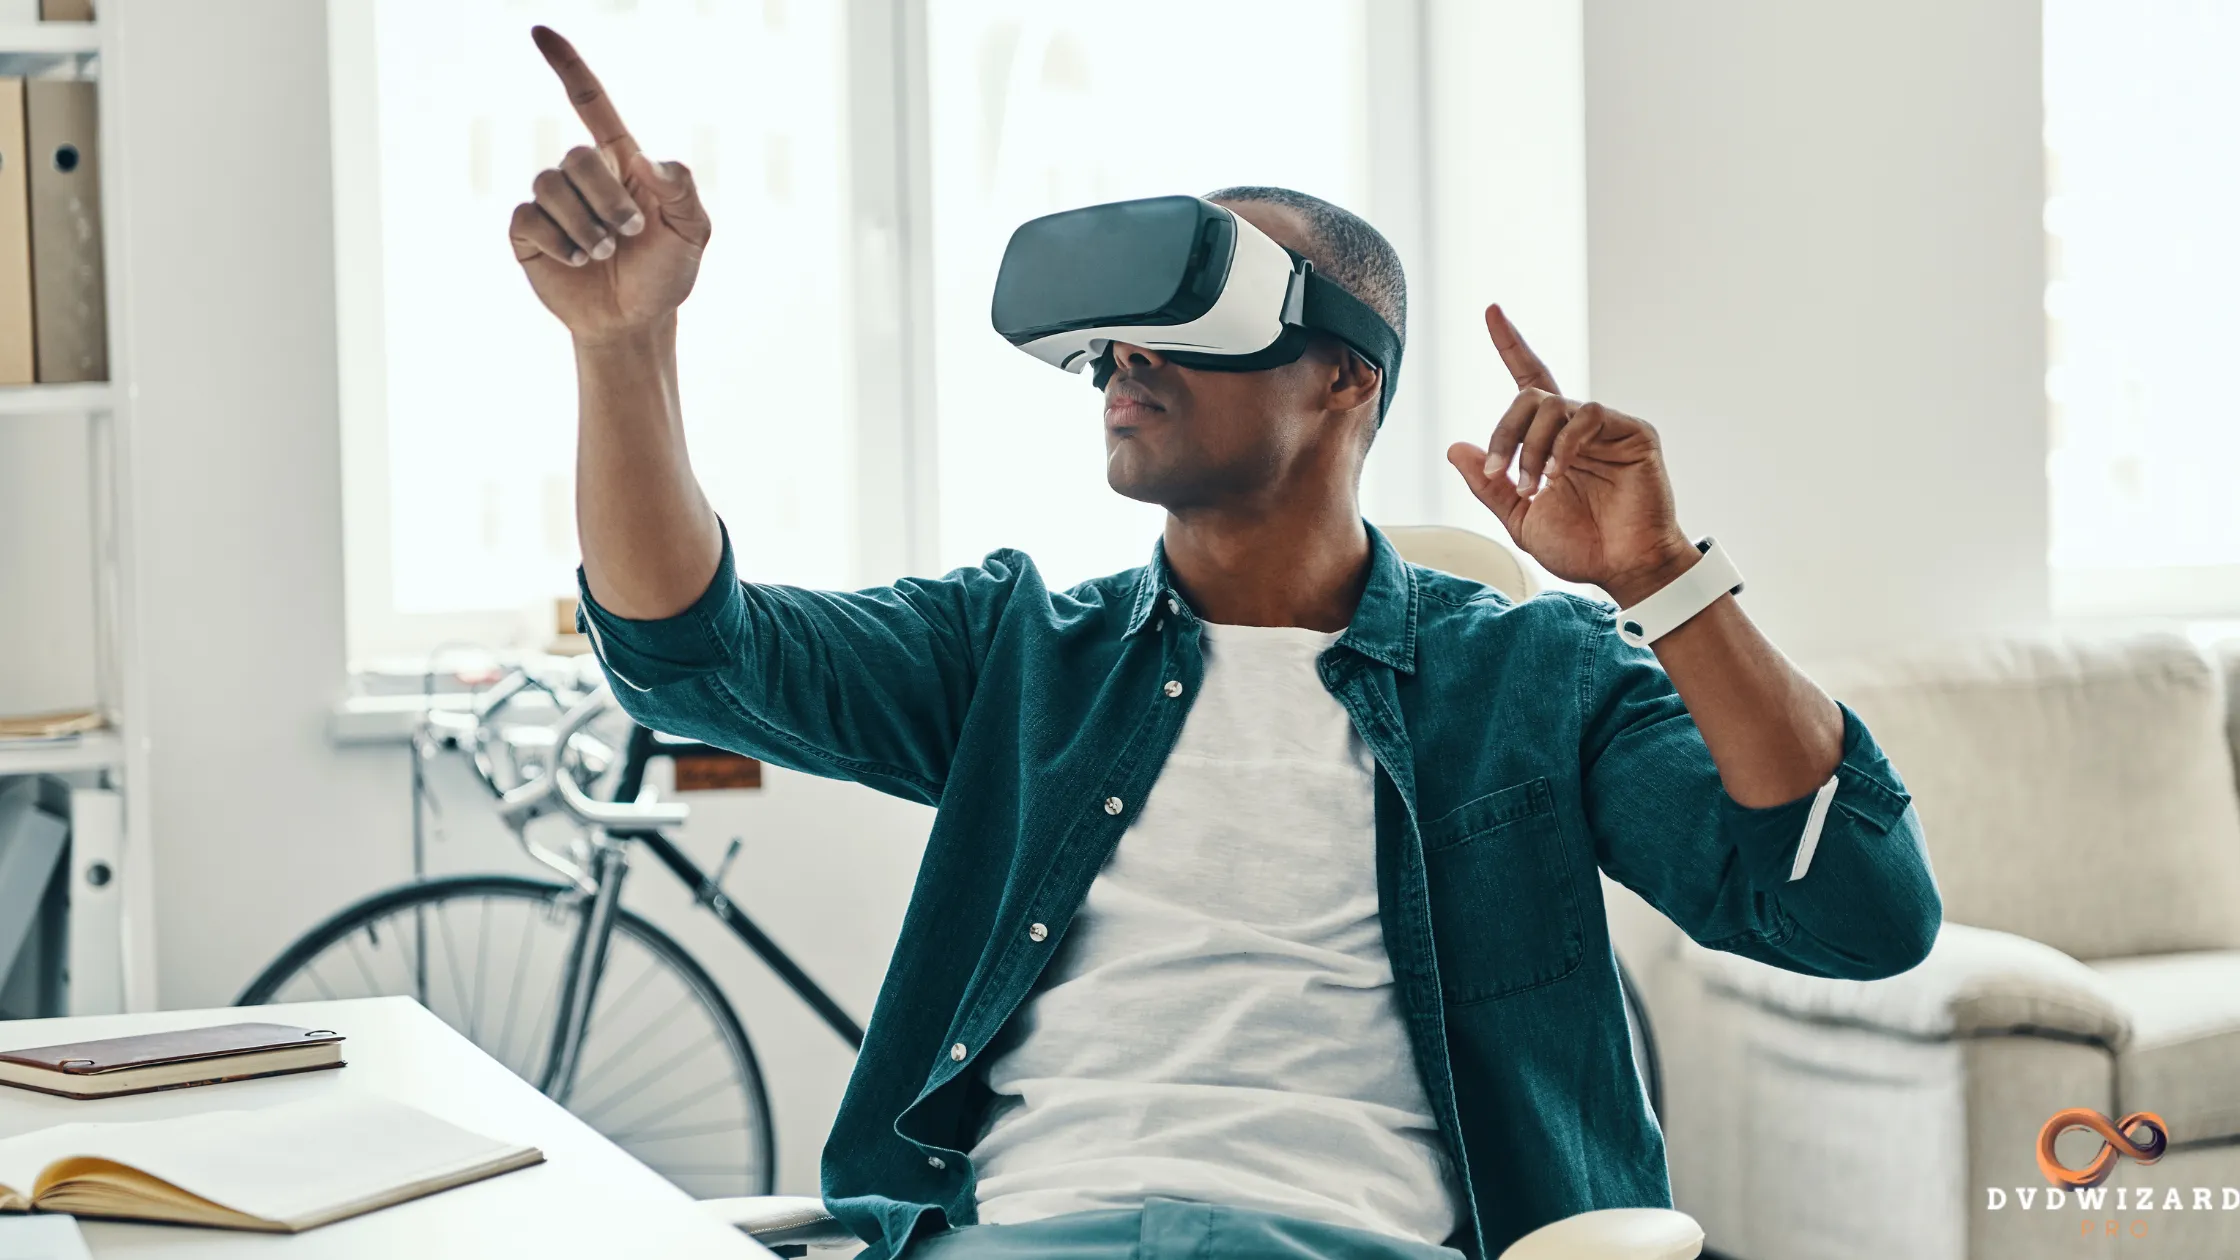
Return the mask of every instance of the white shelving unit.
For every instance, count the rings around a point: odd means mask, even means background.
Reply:
[[[123,922],[117,940],[98,942],[103,958],[72,957],[73,975],[96,971],[120,977],[126,1010],[153,1010],[155,1001],[152,829],[147,804],[150,756],[143,715],[146,709],[134,567],[131,356],[123,317],[128,291],[120,225],[125,196],[114,155],[123,152],[113,89],[104,68],[114,64],[114,27],[99,23],[0,22],[0,74],[91,79],[98,84],[103,192],[104,263],[109,331],[109,382],[0,387],[0,429],[33,417],[79,419],[89,455],[97,697],[110,726],[68,742],[0,747],[0,775],[49,774],[73,776],[81,786],[90,780],[123,796],[124,834],[117,868]]]

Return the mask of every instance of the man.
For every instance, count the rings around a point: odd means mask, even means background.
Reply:
[[[540,27],[536,37],[596,140],[541,175],[511,224],[514,249],[538,295],[575,337],[581,404],[577,492],[586,626],[625,707],[643,723],[940,807],[910,908],[824,1159],[823,1195],[877,1256],[1491,1256],[1538,1225],[1590,1208],[1669,1204],[1662,1140],[1633,1069],[1596,870],[1634,888],[1702,943],[1816,975],[1869,979],[1909,969],[1927,952],[1942,913],[1908,797],[1863,727],[1784,660],[1726,594],[1644,649],[1621,640],[1606,606],[1562,594],[1514,604],[1474,583],[1406,564],[1358,514],[1358,473],[1380,418],[1381,369],[1327,335],[1294,364],[1257,371],[1189,370],[1143,347],[1116,343],[1104,392],[1109,484],[1170,512],[1149,566],[1054,592],[1015,550],[941,577],[846,594],[739,582],[726,535],[693,480],[680,421],[673,328],[711,230],[686,169],[642,155],[596,80],[564,40]],[[1656,434],[1645,422],[1564,396],[1497,307],[1487,327],[1519,390],[1484,448],[1458,442],[1448,457],[1518,545],[1555,573],[1636,606],[1700,560],[1678,525]],[[1248,188],[1214,196],[1405,331],[1405,283],[1388,243],[1353,215],[1295,192]]]

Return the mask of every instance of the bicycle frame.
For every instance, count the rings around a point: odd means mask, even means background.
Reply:
[[[654,758],[728,753],[705,744],[665,739],[633,722],[612,795],[596,802],[583,793],[568,762],[588,721],[606,706],[597,693],[569,709],[553,732],[552,752],[542,772],[509,788],[501,782],[495,750],[484,736],[491,716],[532,687],[561,699],[551,688],[517,671],[476,701],[470,729],[462,716],[441,721],[431,712],[427,728],[443,727],[454,748],[470,732],[476,741],[469,753],[478,776],[499,799],[500,811],[529,855],[566,877],[578,890],[575,931],[563,972],[558,1021],[536,1086],[562,1104],[568,1100],[604,972],[632,843],[642,845],[691,891],[695,903],[711,912],[853,1050],[861,1050],[864,1031],[722,888],[723,867],[711,875],[691,859],[658,825],[637,825],[637,820],[682,821],[682,807],[638,803],[647,770]],[[526,822],[553,807],[556,794],[559,808],[587,826],[588,862],[576,861],[528,838]],[[425,792],[415,755],[415,848],[419,849],[419,798]]]

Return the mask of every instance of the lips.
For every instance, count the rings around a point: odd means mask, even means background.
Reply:
[[[1150,414],[1162,412],[1166,409],[1155,401],[1147,388],[1135,382],[1117,378],[1109,384],[1106,391],[1105,415],[1108,423],[1124,425],[1138,422]]]

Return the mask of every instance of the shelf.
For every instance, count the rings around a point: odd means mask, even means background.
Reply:
[[[99,51],[99,24],[87,22],[0,23],[0,56],[11,54],[64,54],[95,53]]]
[[[74,414],[113,409],[115,393],[110,382],[0,387],[0,416]]]
[[[111,769],[122,766],[125,746],[115,730],[88,733],[71,742],[17,747],[0,741],[0,776]]]

